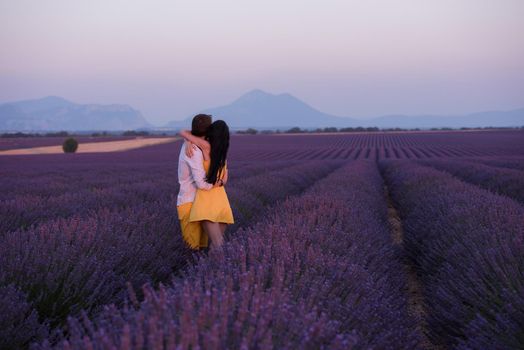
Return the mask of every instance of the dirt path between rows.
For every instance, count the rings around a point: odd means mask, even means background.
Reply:
[[[138,138],[130,140],[125,140],[101,142],[79,143],[76,153],[98,153],[123,151],[172,142],[179,140],[179,137],[171,137],[165,138]],[[23,155],[46,154],[55,154],[64,153],[61,145],[54,146],[48,146],[29,148],[0,151],[0,155]]]
[[[432,343],[428,337],[427,313],[424,301],[422,286],[418,278],[415,268],[406,258],[402,264],[404,268],[407,279],[406,284],[406,291],[408,299],[408,314],[414,317],[417,321],[417,326],[416,328],[420,335],[421,339],[421,349],[436,350],[441,350],[442,348]],[[388,187],[384,185],[384,193],[387,201],[388,209],[388,222],[390,229],[393,244],[404,249],[404,235],[401,220],[391,198]]]

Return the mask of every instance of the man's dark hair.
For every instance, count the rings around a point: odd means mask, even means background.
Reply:
[[[212,123],[212,119],[211,115],[203,114],[197,114],[192,120],[192,126],[191,133],[192,135],[201,137],[206,135],[206,132],[209,127]]]

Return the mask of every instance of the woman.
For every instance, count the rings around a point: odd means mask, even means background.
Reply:
[[[189,221],[194,222],[199,221],[211,240],[211,249],[221,248],[223,241],[223,236],[228,224],[234,223],[232,211],[223,185],[227,182],[228,174],[226,161],[229,144],[229,129],[226,123],[220,119],[211,124],[207,131],[204,139],[192,135],[191,132],[184,130],[180,132],[181,136],[198,147],[202,151],[203,157],[204,168],[206,172],[206,182],[215,185],[220,185],[208,190],[204,190],[198,189],[190,213]]]

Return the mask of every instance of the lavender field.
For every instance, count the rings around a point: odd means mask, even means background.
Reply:
[[[110,153],[0,156],[0,349],[520,349],[524,346],[524,131],[483,131],[475,132],[439,132],[312,135],[233,135],[229,159],[230,177],[227,188],[236,223],[228,228],[226,243],[222,252],[194,253],[183,244],[176,212],[177,164],[180,141],[123,152]]]
[[[17,137],[13,138],[0,138],[0,151],[15,149],[22,149],[36,147],[51,146],[62,145],[65,138],[63,137],[24,137],[22,138]],[[127,140],[134,139],[134,136],[105,136],[107,137],[99,136],[95,137],[89,136],[74,137],[78,142],[82,143],[101,142],[121,140]]]

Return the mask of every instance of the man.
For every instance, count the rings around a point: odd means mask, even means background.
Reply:
[[[204,168],[202,152],[190,152],[186,152],[187,142],[184,142],[180,151],[178,165],[178,179],[180,186],[179,193],[177,199],[177,211],[180,222],[183,240],[193,249],[199,249],[208,246],[208,236],[204,232],[199,222],[189,222],[189,216],[197,189],[211,190],[213,185],[205,181],[206,175]],[[211,115],[199,114],[192,119],[192,125],[191,134],[198,137],[204,138],[206,131],[212,122]]]

